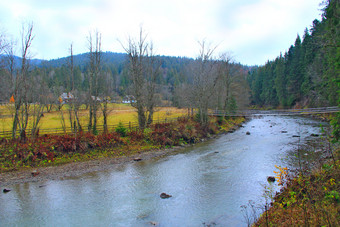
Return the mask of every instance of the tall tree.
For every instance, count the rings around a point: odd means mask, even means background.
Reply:
[[[146,127],[152,123],[153,116],[155,105],[155,83],[157,79],[158,73],[159,64],[156,62],[153,51],[153,44],[147,41],[147,36],[143,34],[145,33],[141,27],[138,40],[134,40],[131,38],[129,38],[127,46],[123,46],[128,56],[128,67],[129,69],[128,74],[131,81],[131,92],[134,97],[134,101],[130,104],[137,109],[139,127],[142,131]]]
[[[30,104],[28,98],[29,86],[28,79],[29,67],[29,63],[30,57],[29,52],[32,42],[34,38],[33,31],[33,23],[26,25],[28,26],[23,25],[22,30],[22,35],[21,40],[22,44],[21,55],[21,67],[16,76],[14,86],[14,92],[15,106],[14,119],[12,129],[12,137],[15,139],[18,127],[20,131],[20,135],[25,138],[29,117],[29,110]]]
[[[91,32],[88,37],[89,51],[89,66],[88,71],[89,89],[88,93],[89,111],[89,117],[88,130],[93,132],[95,135],[97,132],[97,118],[99,103],[99,78],[102,71],[102,61],[101,38],[101,34],[96,30],[94,41]]]
[[[202,125],[206,127],[209,122],[208,113],[209,104],[214,93],[219,77],[217,71],[217,66],[216,68],[217,63],[213,56],[214,50],[215,52],[216,47],[212,47],[204,41],[199,42],[200,49],[199,54],[194,64],[193,73],[194,80],[192,90],[193,100],[197,108],[198,108],[199,120]]]

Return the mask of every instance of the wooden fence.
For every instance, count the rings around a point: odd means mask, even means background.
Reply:
[[[58,134],[60,135],[73,133],[73,132],[71,127],[66,127],[64,130],[61,126],[60,128],[55,128],[39,129],[39,135],[50,134]],[[157,119],[153,120],[153,124],[160,123],[168,123],[172,122],[177,121],[179,117],[167,117],[169,118]],[[122,122],[123,126],[128,129],[131,130],[138,130],[139,126],[138,127],[138,122]],[[8,138],[12,137],[12,131],[0,131],[0,138]],[[114,124],[116,125],[108,125],[107,127],[109,132],[111,132],[115,130],[118,126],[118,124]],[[102,125],[98,125],[97,129],[98,133],[102,133],[104,130],[104,126]],[[29,136],[32,134],[30,129],[29,127],[26,131],[26,135]],[[84,128],[83,126],[83,131],[88,131],[86,125]],[[17,135],[18,137],[19,135],[19,131]]]

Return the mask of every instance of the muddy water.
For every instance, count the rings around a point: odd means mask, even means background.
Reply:
[[[228,226],[247,226],[240,207],[247,204],[249,200],[255,201],[259,204],[263,203],[264,185],[268,184],[266,180],[267,176],[272,176],[275,169],[274,165],[289,166],[294,164],[288,160],[294,154],[290,151],[296,148],[298,141],[301,145],[311,138],[310,134],[320,134],[319,123],[310,119],[303,118],[277,117],[272,116],[258,119],[252,119],[236,132],[221,136],[217,139],[193,146],[173,155],[164,158],[118,165],[107,171],[90,173],[77,178],[15,185],[9,193],[0,193],[0,226],[150,226],[156,224],[160,226],[201,226],[205,225]],[[171,198],[161,199],[159,195],[163,192],[170,194]],[[248,130],[251,135],[245,135]],[[301,137],[292,137],[297,135]]]

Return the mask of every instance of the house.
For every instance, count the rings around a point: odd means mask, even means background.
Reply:
[[[62,93],[59,98],[59,100],[58,98],[60,104],[64,104],[67,103],[73,99],[74,99],[73,93],[72,95],[69,91],[68,93]]]
[[[127,95],[123,98],[122,103],[135,103],[136,101],[134,96],[132,95]]]

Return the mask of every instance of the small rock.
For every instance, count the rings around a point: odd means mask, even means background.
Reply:
[[[291,137],[301,137],[298,135],[294,135]]]
[[[158,223],[154,221],[150,221],[149,223],[154,226],[157,226],[158,224]]]
[[[217,151],[213,152],[216,153],[220,153]]]
[[[247,130],[246,135],[250,135],[250,132],[248,131]]]
[[[315,133],[311,134],[310,136],[315,137],[319,137],[319,135],[317,134],[313,134]]]
[[[40,174],[41,173],[36,170],[33,170],[31,173],[32,176],[34,177]]]
[[[287,131],[281,131],[281,133],[287,133]]]
[[[139,157],[137,157],[132,160],[137,161],[141,161],[143,159]]]
[[[163,200],[164,199],[172,197],[171,195],[165,193],[161,193],[160,196]]]
[[[3,189],[3,193],[7,193],[11,191],[12,190],[7,189]]]
[[[268,176],[267,179],[268,182],[275,182],[275,177],[271,176]]]

